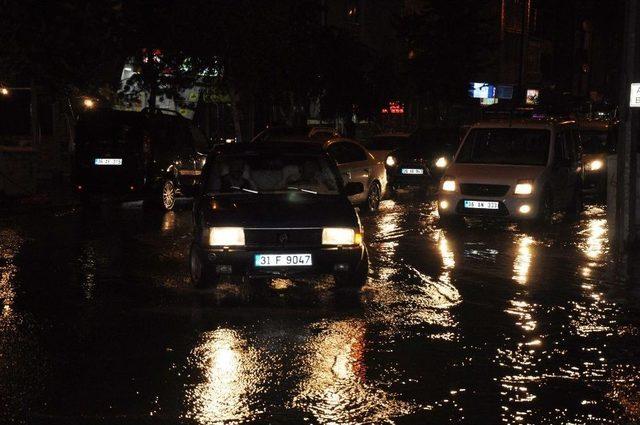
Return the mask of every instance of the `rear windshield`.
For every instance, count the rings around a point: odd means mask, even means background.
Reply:
[[[252,153],[229,154],[217,156],[208,163],[204,178],[205,192],[215,194],[237,193],[249,196],[253,194],[299,192],[318,195],[334,195],[339,193],[337,177],[329,162],[323,155],[294,154],[277,152],[256,152]]]
[[[587,154],[614,153],[616,147],[613,138],[609,137],[609,132],[605,131],[589,131],[585,130],[579,132],[582,144],[583,152]]]
[[[139,149],[141,145],[142,126],[140,117],[132,114],[92,114],[81,117],[76,126],[76,149],[81,150],[91,150],[96,147],[116,149],[118,151],[133,151]]]
[[[410,142],[410,138],[403,136],[374,136],[365,143],[364,144],[367,149],[375,151],[382,150],[395,150],[402,147],[408,146]]]
[[[464,142],[456,161],[458,163],[512,165],[521,165],[542,166],[548,163],[550,143],[550,132],[546,130],[540,130],[505,128],[497,129],[475,129],[471,130]]]

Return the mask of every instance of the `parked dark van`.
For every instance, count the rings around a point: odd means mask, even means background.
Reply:
[[[80,116],[75,129],[75,153],[73,175],[75,189],[80,195],[89,196],[97,194],[113,196],[125,200],[144,200],[170,210],[174,208],[176,198],[182,196],[192,196],[199,180],[209,147],[206,138],[192,123],[178,115],[157,112],[153,113],[109,110],[88,111]]]

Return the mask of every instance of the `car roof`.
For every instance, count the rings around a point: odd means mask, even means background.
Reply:
[[[231,154],[256,153],[262,153],[278,151],[283,151],[288,153],[299,154],[322,155],[323,151],[322,143],[316,143],[305,141],[271,141],[267,142],[241,143],[220,144],[213,148],[212,153],[219,154]]]
[[[520,119],[506,120],[499,119],[501,120],[491,120],[481,121],[471,126],[471,129],[478,128],[507,128],[530,129],[553,129],[558,127],[575,126],[575,121],[570,120],[558,121],[550,119],[537,120],[535,119]]]
[[[411,133],[401,132],[389,132],[387,133],[382,133],[374,135],[373,137],[377,138],[388,137],[411,137]]]

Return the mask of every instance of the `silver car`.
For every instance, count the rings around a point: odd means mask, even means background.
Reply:
[[[374,157],[368,150],[355,140],[344,138],[334,138],[324,143],[324,148],[327,152],[336,162],[345,184],[351,182],[362,183],[365,189],[363,193],[349,197],[352,204],[362,207],[366,210],[373,211],[377,210],[381,201],[386,196],[387,180],[387,173],[385,165],[382,159]]]
[[[445,224],[465,216],[498,217],[519,220],[550,222],[554,212],[561,210],[576,213],[582,211],[582,194],[583,170],[580,149],[573,135],[574,122],[570,121],[559,122],[553,121],[522,120],[518,121],[500,121],[479,123],[471,127],[440,183],[438,199],[438,209],[441,220]]]

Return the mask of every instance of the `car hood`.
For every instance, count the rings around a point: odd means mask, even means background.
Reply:
[[[359,221],[354,209],[346,197],[342,196],[315,195],[297,192],[282,194],[255,194],[227,195],[208,196],[202,200],[201,209],[205,225],[210,226],[250,227],[263,228],[293,228],[344,227],[359,227]]]
[[[537,180],[547,168],[543,166],[525,166],[503,165],[471,164],[464,164],[454,163],[446,171],[447,176],[455,177],[459,183],[505,184],[511,185],[515,183],[519,180]]]

